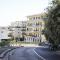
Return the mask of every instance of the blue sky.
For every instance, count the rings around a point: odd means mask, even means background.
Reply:
[[[44,10],[48,5],[48,3],[52,0],[0,0],[0,26],[5,26],[10,25],[11,22],[17,21],[26,20],[26,16],[40,13],[44,11]]]

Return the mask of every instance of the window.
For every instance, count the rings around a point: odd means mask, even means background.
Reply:
[[[26,29],[22,29],[22,31],[26,31]]]
[[[40,17],[37,18],[40,19]]]
[[[33,41],[34,43],[34,39],[33,37]]]
[[[28,31],[28,28],[27,29]]]
[[[32,20],[32,18],[29,18],[29,20]]]
[[[3,33],[3,31],[0,32]]]
[[[38,25],[39,25],[39,21],[38,23],[35,24]]]
[[[35,20],[35,17],[33,17],[33,20]]]
[[[19,32],[18,31],[18,33],[19,33]]]
[[[5,27],[2,27],[2,29],[5,29]]]
[[[12,37],[12,35],[8,35],[8,37]]]
[[[19,30],[19,29],[18,28],[18,30]]]
[[[37,33],[36,36],[37,38]]]
[[[37,20],[37,17],[36,18]]]
[[[8,29],[9,29],[9,28],[8,27]]]
[[[44,17],[41,19],[46,20],[49,18]]]

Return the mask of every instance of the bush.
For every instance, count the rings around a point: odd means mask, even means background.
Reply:
[[[9,45],[9,41],[5,41],[5,40],[1,42],[0,43],[1,48],[2,46]]]

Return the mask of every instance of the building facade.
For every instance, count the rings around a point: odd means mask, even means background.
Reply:
[[[11,25],[12,29],[13,33],[12,31],[14,39],[17,39],[21,41],[21,38],[24,38],[24,42],[44,42],[46,40],[44,36],[43,34],[42,36],[42,30],[44,29],[45,23],[44,25],[45,15],[43,14],[37,14],[35,15],[27,16],[27,21],[20,21],[12,22]]]
[[[44,42],[45,40],[44,34],[43,36],[42,33],[43,28],[44,30],[44,25],[43,14],[37,14],[35,15],[27,16],[28,21],[27,22],[27,28],[26,32],[27,30],[26,34],[27,34],[26,38],[26,42]]]
[[[0,42],[3,40],[7,40],[11,39],[11,35],[10,34],[11,32],[8,27],[0,27]]]
[[[23,38],[25,36],[26,32],[26,21],[17,21],[12,23],[11,24],[11,28],[13,31],[13,35],[14,39],[18,40],[22,40],[20,39]]]

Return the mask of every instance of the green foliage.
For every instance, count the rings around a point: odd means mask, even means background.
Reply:
[[[60,0],[52,0],[52,5],[60,5]]]
[[[43,33],[44,33],[47,40],[50,40],[48,41],[54,45],[57,45],[57,47],[60,43],[60,3],[59,5],[60,1],[58,0],[53,0],[52,3],[53,4],[49,7],[47,12],[49,13],[47,14],[48,16],[47,15],[48,19],[46,22],[45,29]]]
[[[9,45],[10,42],[9,41],[5,41],[5,40],[1,42],[0,43],[1,48],[2,46]]]

